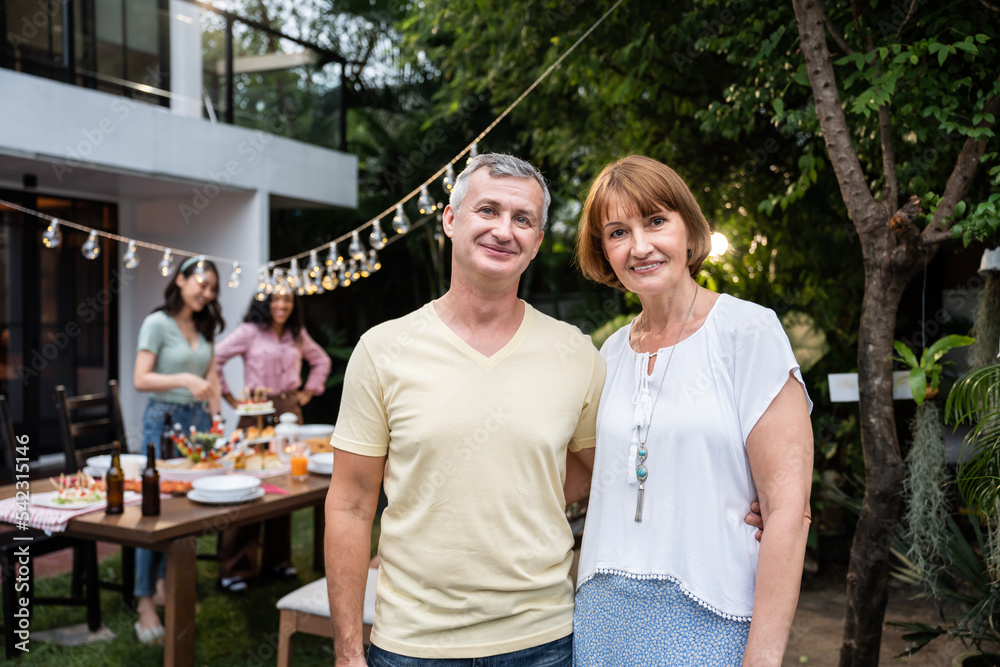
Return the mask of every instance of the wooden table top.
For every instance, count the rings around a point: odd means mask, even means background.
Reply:
[[[331,477],[310,473],[304,481],[295,481],[286,475],[263,479],[261,484],[271,484],[290,491],[287,495],[269,493],[257,500],[242,504],[228,505],[208,505],[194,502],[183,495],[161,500],[161,514],[156,517],[144,517],[141,513],[141,504],[127,505],[122,515],[107,515],[100,510],[72,518],[66,528],[67,535],[114,542],[125,545],[150,548],[180,537],[213,534],[225,529],[284,515],[301,508],[319,504],[325,497]],[[16,491],[14,485],[0,486],[0,500],[13,497]],[[39,487],[41,483],[33,482],[32,487]]]

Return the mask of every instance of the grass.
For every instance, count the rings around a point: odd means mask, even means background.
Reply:
[[[311,508],[294,512],[292,526],[293,562],[300,572],[296,579],[284,581],[254,580],[246,594],[237,596],[224,594],[214,588],[219,565],[213,561],[198,561],[196,624],[196,664],[253,667],[276,664],[279,617],[275,604],[284,595],[323,576],[312,569],[312,519]],[[102,591],[102,621],[117,637],[113,640],[77,647],[65,647],[31,640],[29,653],[22,654],[19,664],[67,667],[122,664],[153,667],[163,664],[162,646],[144,646],[136,639],[133,627],[135,617],[121,607],[121,595],[112,591]],[[299,633],[293,637],[293,664],[299,667],[314,665],[330,666],[333,662],[332,642],[325,638]],[[37,606],[34,610],[31,626],[33,632],[86,622],[85,609],[74,607]],[[37,581],[36,595],[65,595],[69,589],[71,575],[68,573]],[[117,555],[101,563],[101,578],[120,579],[121,557]],[[212,553],[215,549],[216,537],[199,538],[199,553]],[[373,544],[377,537],[377,526],[373,533]]]

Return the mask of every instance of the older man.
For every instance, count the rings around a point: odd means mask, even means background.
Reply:
[[[506,155],[490,154],[475,157],[459,176],[442,224],[453,245],[451,286],[443,297],[400,319],[377,326],[363,336],[349,362],[335,437],[336,463],[327,500],[326,564],[338,667],[366,665],[361,640],[361,612],[373,521],[380,486],[384,485],[388,503],[381,520],[376,614],[369,665],[473,665],[571,665],[573,591],[569,576],[573,539],[564,514],[567,452],[594,447],[596,411],[605,375],[604,363],[590,341],[578,329],[541,314],[517,297],[520,277],[540,247],[550,196],[542,176],[528,163]]]

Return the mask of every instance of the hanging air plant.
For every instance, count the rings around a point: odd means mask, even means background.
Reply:
[[[940,410],[931,399],[937,394],[944,365],[940,360],[949,349],[974,343],[974,339],[965,336],[951,335],[937,341],[923,352],[920,359],[901,341],[894,341],[894,347],[899,356],[894,358],[910,367],[909,384],[918,407],[911,425],[912,444],[906,459],[908,473],[904,481],[904,496],[906,500],[905,533],[910,546],[907,557],[928,582],[934,582],[943,568],[949,564],[948,535],[944,532],[948,517],[947,500],[944,489],[947,478],[945,450],[942,432],[943,426]]]

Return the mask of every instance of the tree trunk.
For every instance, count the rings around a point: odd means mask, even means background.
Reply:
[[[861,438],[865,461],[866,479],[864,500],[853,543],[847,581],[847,599],[844,638],[839,665],[843,667],[873,667],[878,664],[883,621],[887,601],[889,552],[902,505],[901,492],[905,471],[899,447],[895,425],[892,392],[892,343],[896,314],[905,281],[875,258],[886,254],[880,246],[873,257],[866,252],[866,280],[858,343],[858,360]],[[889,234],[884,227],[883,238]]]

